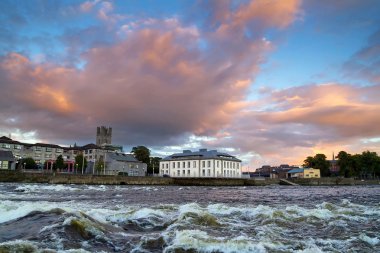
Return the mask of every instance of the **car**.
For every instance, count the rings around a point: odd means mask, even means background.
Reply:
[[[163,174],[163,177],[169,177],[171,176],[167,174]]]

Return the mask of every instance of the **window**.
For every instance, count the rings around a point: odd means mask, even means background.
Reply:
[[[173,162],[173,168],[175,168],[175,164],[177,163]]]
[[[183,162],[183,168],[186,168],[186,162]]]
[[[235,163],[232,163],[233,167],[234,170],[235,168]]]
[[[36,146],[35,149],[37,151],[41,151],[42,149],[42,147],[38,146]]]
[[[217,167],[219,167],[219,161],[217,161]]]
[[[180,168],[180,162],[177,163],[178,168]]]
[[[20,145],[14,145],[14,149],[21,150],[22,146]]]
[[[192,167],[191,166],[191,162],[189,160],[188,164],[188,168]]]
[[[208,169],[208,174],[206,175],[211,176],[211,171],[212,170]]]
[[[202,166],[204,169],[205,165],[205,161],[202,161]]]
[[[205,176],[205,169],[203,169],[202,172],[202,176]]]
[[[57,148],[56,151],[56,153],[62,153],[64,151],[61,149]]]
[[[3,144],[3,147],[9,149],[10,149],[10,144]]]
[[[46,152],[52,152],[52,148],[46,147]]]
[[[188,176],[190,176],[190,170],[186,171],[188,172]]]
[[[211,167],[211,161],[207,161],[207,167]]]
[[[185,170],[182,171],[183,176],[187,175],[186,174]]]
[[[193,161],[193,168],[194,168],[198,167],[196,165],[196,161]]]
[[[224,167],[226,167],[226,162],[224,160]]]
[[[168,165],[170,164],[166,163],[166,167],[168,170]]]
[[[180,170],[177,170],[177,175],[180,176]]]

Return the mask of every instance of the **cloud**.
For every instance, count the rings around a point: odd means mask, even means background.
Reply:
[[[232,123],[220,131],[231,133],[228,135],[219,137],[210,141],[206,141],[202,144],[217,147],[233,147],[241,154],[255,153],[255,155],[250,162],[251,166],[259,167],[266,163],[275,165],[280,163],[301,164],[306,156],[321,152],[329,155],[333,152],[338,152],[343,149],[352,152],[361,152],[368,149],[379,151],[379,147],[367,141],[380,136],[378,111],[380,111],[380,103],[378,99],[380,92],[380,85],[360,87],[344,84],[319,84],[294,87],[276,91],[270,91],[254,104],[256,106],[239,113]]]
[[[291,23],[296,7],[292,8],[272,2],[274,13],[268,12],[265,18],[259,11],[254,15],[243,14],[244,4],[230,14],[234,19],[228,21],[233,28],[233,34],[220,36],[220,30],[224,23],[211,30],[204,30],[192,24],[186,25],[176,17],[162,19],[134,20],[133,24],[125,23],[114,25],[120,28],[124,26],[132,27],[125,35],[106,43],[89,43],[87,47],[67,52],[80,53],[80,58],[85,64],[80,70],[71,65],[62,65],[52,62],[39,63],[31,61],[28,56],[18,53],[9,53],[1,59],[1,88],[8,97],[0,102],[4,105],[11,105],[0,111],[1,118],[10,119],[2,127],[3,131],[18,129],[23,132],[36,131],[37,136],[54,141],[80,140],[84,141],[93,139],[93,129],[99,125],[110,125],[114,128],[115,138],[122,144],[165,145],[179,143],[179,139],[186,138],[190,135],[213,135],[228,124],[245,105],[244,101],[249,85],[265,56],[272,48],[262,37],[264,29],[281,28]],[[103,18],[118,14],[105,2],[92,2],[81,6],[84,11],[91,11],[95,4],[103,11]],[[255,37],[245,33],[243,27],[247,27],[256,20],[260,26]],[[77,45],[82,43],[74,32],[73,38],[65,34],[63,42]],[[105,30],[105,36],[115,36],[123,30],[114,28]],[[282,9],[286,13],[280,21],[277,17]],[[248,3],[249,8],[260,9],[264,8],[264,4],[255,7]],[[261,21],[273,17],[274,21]],[[202,46],[207,43],[207,50]]]
[[[346,76],[357,79],[362,80],[366,80],[372,83],[380,83],[380,30],[378,30],[372,34],[368,40],[367,45],[353,55],[343,66],[344,71]]]

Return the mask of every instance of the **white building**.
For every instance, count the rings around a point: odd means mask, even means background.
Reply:
[[[184,150],[183,153],[176,153],[164,158],[160,162],[160,175],[162,176],[167,175],[171,177],[218,177],[241,178],[241,161],[235,157],[226,153],[222,153],[215,150],[200,149],[199,151],[193,152],[189,150]]]

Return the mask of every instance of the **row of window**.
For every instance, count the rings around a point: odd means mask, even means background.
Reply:
[[[227,161],[218,161],[217,159],[216,163],[216,167],[219,168],[219,165],[222,164],[224,168],[231,169],[239,169],[239,163],[235,162]],[[176,167],[179,168],[191,168],[191,161],[181,161],[183,162],[177,161],[179,162],[171,162],[172,164],[172,168],[175,169]],[[212,166],[210,160],[206,161],[202,161],[201,166],[202,164],[202,168],[206,168],[206,164],[208,169],[209,168]],[[167,163],[161,163],[161,168],[164,169],[166,168],[167,170],[169,167],[169,162]],[[193,168],[197,168],[197,161],[192,161]]]
[[[10,149],[12,148],[16,150],[20,150],[22,149],[22,145],[14,144],[16,145],[11,146],[11,144],[8,144],[4,143],[0,145],[1,147],[6,149]],[[52,152],[53,150],[53,148],[47,147],[44,149],[43,148],[39,146],[35,146],[34,149],[36,151],[43,151],[43,150],[47,152]],[[54,150],[56,151],[54,152],[58,153],[62,153],[63,151],[63,149],[58,148]]]
[[[174,175],[172,176],[180,176],[184,177],[187,176],[191,176],[191,170],[177,170],[173,173]],[[240,174],[235,171],[227,170],[223,170],[223,176],[227,177],[240,176],[238,175]],[[212,176],[211,171],[211,169],[203,169],[201,172],[201,176]],[[161,174],[169,174],[169,170],[161,170]],[[195,176],[194,174],[193,176]],[[213,176],[215,176],[214,174]],[[219,174],[218,176],[220,176]]]
[[[2,148],[11,149],[11,144],[2,143],[4,144],[0,145]],[[15,145],[14,144],[13,149],[20,150],[22,149],[22,146],[20,145]]]

